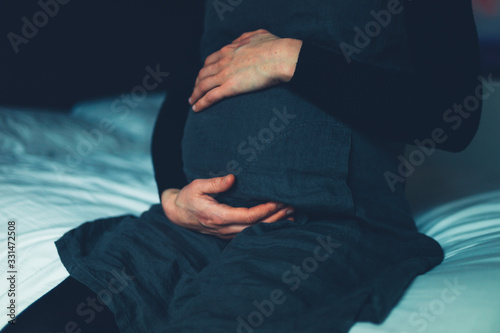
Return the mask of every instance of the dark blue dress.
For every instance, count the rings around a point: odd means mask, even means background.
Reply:
[[[216,200],[232,205],[248,207],[274,199],[296,207],[295,221],[285,220],[270,224],[262,223],[246,229],[229,242],[181,228],[166,218],[160,205],[155,205],[139,217],[127,216],[88,222],[64,235],[56,244],[62,261],[72,276],[95,290],[112,311],[122,332],[347,332],[356,321],[382,322],[414,278],[440,263],[444,255],[438,243],[417,231],[405,200],[402,185],[391,191],[384,177],[386,171],[397,172],[397,157],[402,151],[402,145],[367,136],[351,128],[291,91],[284,85],[277,85],[267,89],[226,99],[200,113],[189,112],[182,141],[184,172],[189,181],[231,173],[236,174],[236,185],[228,191],[217,195]],[[206,1],[205,31],[202,41],[202,59],[224,46],[244,32],[264,28],[279,36],[311,40],[331,50],[339,50],[339,42],[355,38],[353,28],[374,20],[369,11],[387,8],[384,1],[347,2],[343,1],[231,1],[220,7],[221,1]],[[358,60],[404,70],[408,69],[406,45],[402,17],[395,16],[378,39],[356,56]]]

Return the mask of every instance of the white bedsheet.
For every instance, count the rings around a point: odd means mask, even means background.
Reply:
[[[70,115],[45,112],[0,108],[0,226],[0,246],[3,252],[1,267],[6,273],[7,221],[13,218],[16,222],[17,268],[18,272],[17,293],[17,314],[61,281],[68,275],[58,258],[54,243],[63,233],[86,221],[98,218],[123,214],[139,214],[158,201],[149,151],[149,146],[154,117],[163,99],[163,95],[154,95],[125,115],[111,112],[112,99],[79,104]],[[439,241],[445,250],[446,256],[444,263],[425,275],[417,278],[387,320],[381,326],[365,323],[356,324],[350,332],[357,333],[380,332],[416,333],[429,332],[500,332],[500,191],[478,195],[442,206],[417,218],[419,229]],[[0,286],[0,308],[5,309],[8,303],[6,279],[2,278]],[[103,119],[107,119],[107,127],[102,125]],[[2,314],[4,323],[9,319]]]

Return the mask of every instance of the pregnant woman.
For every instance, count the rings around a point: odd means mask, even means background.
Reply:
[[[438,148],[456,152],[465,148],[476,132],[481,108],[467,114],[449,109],[475,94],[479,69],[477,38],[469,0],[421,1],[310,1],[288,0],[216,1],[205,1],[205,14],[199,54],[178,49],[181,57],[172,76],[172,86],[156,123],[153,141],[153,160],[161,202],[139,217],[125,216],[86,223],[64,235],[55,245],[71,276],[18,317],[18,327],[31,331],[154,332],[347,332],[356,321],[383,322],[416,275],[423,274],[440,263],[444,256],[438,243],[417,231],[404,196],[404,182],[409,172],[407,162],[400,156],[406,143],[423,145],[422,152]],[[86,321],[79,323],[73,320],[79,316]]]

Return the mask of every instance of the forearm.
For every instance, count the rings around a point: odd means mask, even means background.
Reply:
[[[152,154],[155,177],[159,195],[167,188],[181,188],[187,183],[182,168],[182,157],[181,144],[183,133],[183,129],[187,114],[188,107],[182,103],[174,99],[175,91],[170,91],[156,121],[152,139]],[[173,99],[169,100],[170,96]]]
[[[181,188],[188,183],[183,171],[182,156],[182,150],[181,145],[183,136],[184,126],[187,118],[189,107],[187,100],[191,91],[193,82],[196,75],[196,68],[200,65],[194,60],[191,69],[174,72],[172,77],[177,77],[177,80],[172,80],[168,90],[166,99],[162,106],[156,121],[152,139],[152,144],[151,148],[156,181],[159,197],[166,188]]]
[[[456,103],[462,103],[465,97],[470,95],[474,96],[479,72],[479,56],[477,36],[470,6],[470,0],[462,0],[455,2],[448,0],[434,4],[427,0],[405,3],[404,9],[412,58],[415,69],[413,74],[395,70],[386,69],[353,61],[348,63],[342,54],[329,51],[306,41],[302,44],[294,76],[287,85],[291,89],[345,122],[363,131],[385,138],[412,144],[415,139],[429,137],[433,129],[438,128],[450,129],[450,124],[443,119],[444,113]],[[478,110],[467,119],[467,123],[456,130],[448,131],[451,137],[439,147],[453,151],[462,149],[469,143],[476,130],[481,106],[479,104]]]
[[[177,18],[178,23],[175,31],[165,32],[166,39],[162,41],[171,51],[168,68],[170,74],[167,80],[167,97],[161,108],[155,124],[151,148],[155,177],[160,198],[164,190],[168,188],[183,188],[187,183],[182,167],[182,154],[181,145],[184,127],[189,107],[187,100],[191,92],[197,72],[201,66],[200,62],[199,45],[202,32],[203,11],[196,8],[203,8],[203,0],[191,0],[172,4],[170,15]]]

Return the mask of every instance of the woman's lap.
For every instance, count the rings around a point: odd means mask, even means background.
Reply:
[[[310,331],[346,332],[356,319],[379,321],[383,319],[415,276],[423,273],[439,263],[432,240],[426,236],[412,232],[391,233],[384,230],[371,230],[367,223],[348,219],[309,221],[305,218],[268,224],[262,223],[245,230],[228,243],[212,236],[192,232],[169,222],[158,204],[138,218],[130,217],[109,219],[87,224],[70,232],[57,242],[62,261],[73,276],[97,292],[114,313],[122,332],[148,331],[161,332],[250,332],[256,329],[272,332],[289,330]],[[374,298],[381,299],[378,303],[373,302]]]
[[[195,279],[183,285],[181,296],[173,300],[172,320],[166,332],[192,332],[204,326],[206,332],[249,332],[255,329],[263,332],[292,331],[318,331],[318,327],[311,327],[312,317],[299,319],[297,315],[317,311],[312,305],[319,302],[326,292],[332,297],[344,298],[354,290],[365,298],[368,294],[367,288],[357,288],[360,282],[353,278],[345,279],[337,266],[345,259],[349,248],[357,242],[353,221],[336,224],[316,222],[301,225],[291,221],[280,221],[273,224],[261,224],[245,230],[234,238],[221,254],[219,259],[199,273]],[[336,328],[342,322],[347,327],[354,317],[334,318],[329,314],[329,322],[334,321]],[[333,327],[323,320],[322,325],[327,325],[331,332]]]
[[[214,237],[193,232],[171,223],[164,215],[160,205],[156,205],[138,217],[130,216],[118,217],[90,222],[68,232],[56,243],[62,262],[73,277],[87,285],[98,294],[115,314],[117,322],[123,332],[135,332],[139,326],[144,331],[155,331],[154,327],[148,329],[147,325],[154,325],[156,318],[168,318],[168,304],[179,284],[184,280],[192,278],[218,255],[226,243]]]
[[[425,272],[441,261],[440,255],[432,257],[434,241],[423,235],[410,232],[398,234],[382,233],[382,230],[366,230],[363,222],[352,220],[315,220],[299,225],[287,220],[273,224],[261,224],[243,231],[225,249],[219,259],[198,274],[195,280],[184,286],[183,298],[175,303],[172,322],[167,332],[192,332],[203,326],[206,332],[286,332],[347,332],[356,320],[382,322],[414,277]]]

